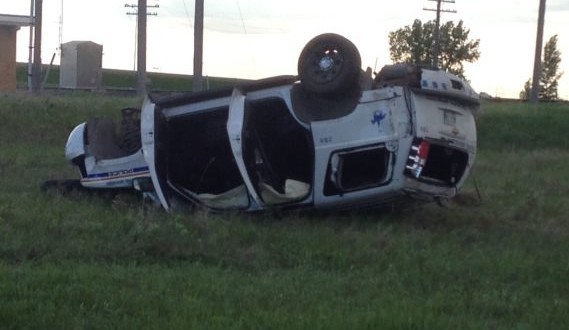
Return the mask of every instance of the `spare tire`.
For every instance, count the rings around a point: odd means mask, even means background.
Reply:
[[[307,43],[300,55],[298,63],[298,73],[300,78],[301,84],[305,90],[312,93],[321,94],[341,93],[351,91],[357,86],[359,75],[361,68],[361,58],[359,52],[354,44],[346,38],[337,34],[329,33],[317,36]]]

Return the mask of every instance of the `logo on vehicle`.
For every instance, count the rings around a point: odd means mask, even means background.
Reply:
[[[371,121],[372,124],[377,124],[378,127],[380,127],[383,120],[387,115],[383,111],[379,111],[379,110],[374,112],[373,118]]]

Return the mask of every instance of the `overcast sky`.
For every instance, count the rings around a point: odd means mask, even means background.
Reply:
[[[376,1],[370,0],[338,1],[334,0],[205,0],[204,75],[245,78],[259,78],[282,74],[295,74],[298,55],[307,41],[319,34],[329,32],[339,33],[352,40],[358,47],[362,56],[362,64],[379,70],[384,64],[390,64],[387,36],[389,32],[410,24],[417,18],[424,22],[434,18],[436,13],[422,9],[436,7],[436,2],[425,0]],[[532,76],[539,0],[456,0],[456,4],[446,3],[443,7],[458,13],[443,13],[442,22],[463,20],[466,27],[470,29],[470,39],[480,39],[481,58],[467,67],[467,77],[477,91],[504,97],[517,97],[525,81]],[[44,13],[42,59],[47,64],[56,52],[55,63],[59,63],[58,48],[60,37],[64,43],[77,40],[89,40],[103,45],[103,64],[104,68],[131,69],[135,67],[135,37],[136,17],[127,14],[130,10],[124,4],[136,4],[138,0],[43,0]],[[149,5],[159,4],[160,8],[148,10],[159,14],[148,18],[148,42],[147,67],[149,71],[191,74],[193,65],[193,30],[194,0],[147,0]],[[559,96],[569,100],[569,0],[547,0],[545,40],[558,33],[558,48],[562,53],[561,71],[567,72],[560,81]],[[0,14],[30,15],[30,0],[0,0]],[[28,56],[29,29],[23,27],[18,34],[17,60],[26,63]]]

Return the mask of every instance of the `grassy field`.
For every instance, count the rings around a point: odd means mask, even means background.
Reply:
[[[153,91],[191,91],[193,82],[191,75],[187,75],[166,73],[148,72],[147,77],[150,86]],[[104,88],[113,89],[136,89],[136,72],[132,71],[109,69],[102,69],[102,84]],[[204,77],[204,88],[208,89],[226,86],[231,86],[247,80],[233,78],[209,77]],[[45,88],[57,88],[59,85],[59,65],[54,65],[50,70],[48,65],[44,65],[42,70],[43,74],[48,76],[45,82]],[[17,84],[19,89],[26,89],[28,84],[27,67],[27,63],[17,63]]]
[[[164,213],[131,195],[105,196],[43,194],[38,190],[42,180],[75,177],[75,170],[64,161],[63,149],[68,132],[78,123],[91,116],[117,116],[121,107],[138,105],[138,99],[105,97],[78,93],[65,97],[30,97],[26,95],[0,95],[0,183],[0,329],[10,329],[376,329],[569,329],[569,202],[569,176],[566,169],[569,162],[569,105],[484,104],[479,123],[479,153],[473,175],[457,199],[444,208],[431,204],[382,212],[329,215],[268,214],[259,216]]]

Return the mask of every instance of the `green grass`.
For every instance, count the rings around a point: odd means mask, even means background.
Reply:
[[[43,194],[38,190],[42,180],[75,177],[75,170],[64,160],[64,143],[71,128],[91,116],[118,116],[120,107],[139,105],[139,100],[79,93],[64,97],[30,97],[26,95],[0,95],[0,183],[0,329],[88,329],[125,328],[158,329],[229,328],[252,329],[349,329],[559,329],[568,328],[569,294],[569,226],[567,222],[569,189],[567,133],[569,129],[569,107],[565,105],[485,104],[479,123],[479,151],[474,173],[459,197],[444,208],[431,204],[380,212],[317,215],[313,214],[213,215],[199,212],[167,214],[129,194],[109,196]]]
[[[147,78],[149,82],[150,89],[153,91],[190,91],[193,87],[193,76],[180,74],[167,73],[147,72]],[[111,69],[102,69],[102,84],[104,88],[115,89],[136,89],[136,72],[132,71]],[[245,79],[215,77],[204,77],[204,88],[208,89],[212,89],[220,87],[231,86],[245,82]],[[20,89],[26,89],[28,83],[27,72],[28,68],[26,63],[17,63],[17,84]],[[54,65],[49,71],[45,84],[46,88],[55,88],[59,86],[59,65]],[[46,76],[48,69],[48,65],[44,65],[42,72]]]

